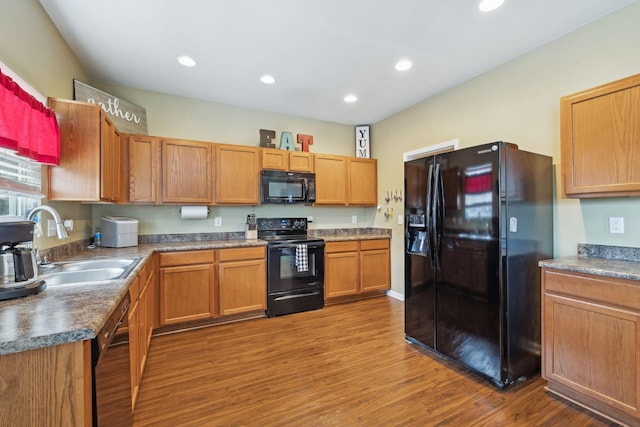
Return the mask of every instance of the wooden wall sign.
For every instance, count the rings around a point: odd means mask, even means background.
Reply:
[[[120,99],[114,96],[74,79],[74,99],[80,101],[99,105],[107,114],[120,132],[139,134],[148,134],[147,127],[146,110],[143,108]]]
[[[370,158],[370,128],[367,124],[362,126],[356,126],[355,131],[355,145],[356,157],[365,158]]]
[[[274,141],[276,137],[276,132],[273,130],[259,129],[260,139],[260,147],[269,148],[278,148],[284,150],[293,151],[309,152],[309,146],[314,144],[312,135],[298,134],[297,135],[296,143],[301,145],[300,149],[296,148],[294,144],[292,132],[286,131],[281,131],[280,145],[277,147]]]

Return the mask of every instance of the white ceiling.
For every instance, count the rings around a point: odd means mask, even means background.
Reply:
[[[477,9],[477,0],[71,0],[39,0],[91,78],[125,86],[274,112],[347,124],[371,124],[405,109],[617,9],[634,0],[506,0],[501,9],[485,14]],[[197,67],[187,68],[177,64],[176,57],[187,53],[197,61]],[[395,63],[401,58],[409,58],[414,66],[403,74],[394,70]],[[272,74],[278,81],[268,87],[258,80],[264,74]],[[358,95],[357,103],[346,104],[342,98],[349,93]]]

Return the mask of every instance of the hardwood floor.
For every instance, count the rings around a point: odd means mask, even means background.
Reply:
[[[487,426],[615,426],[610,422],[574,405],[556,398],[544,391],[545,382],[537,375],[502,392],[488,383],[415,345],[405,342],[403,330],[403,303],[386,296],[352,303],[330,306],[324,309],[268,319],[263,318],[153,338],[134,420],[134,426]]]

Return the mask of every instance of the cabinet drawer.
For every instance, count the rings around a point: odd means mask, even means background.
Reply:
[[[360,241],[360,250],[388,249],[389,247],[389,239],[376,239],[374,240],[364,240]]]
[[[257,259],[262,259],[266,257],[265,252],[265,246],[259,247],[247,247],[227,249],[223,249],[219,250],[219,262],[242,260]]]
[[[325,253],[345,252],[354,251],[358,251],[358,241],[346,241],[342,242],[329,242],[325,244]]]
[[[184,251],[178,252],[160,253],[160,267],[163,267],[175,265],[187,265],[211,263],[215,262],[215,250],[199,250],[197,251]]]
[[[612,278],[576,273],[567,273],[554,270],[543,269],[543,286],[545,292],[557,293],[576,296],[582,299],[604,302],[615,305],[640,310],[640,283],[633,281],[622,279]]]

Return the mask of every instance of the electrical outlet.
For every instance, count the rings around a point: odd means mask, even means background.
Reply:
[[[222,225],[222,218],[221,216],[218,216],[214,217],[214,226],[217,227],[221,227]]]
[[[403,217],[402,215],[398,215],[397,219],[398,221],[398,225],[402,225],[403,223]]]
[[[357,217],[358,216],[354,215],[352,217],[352,223],[355,224],[357,223]]]
[[[622,217],[609,217],[609,223],[610,233],[615,234],[623,234],[624,232],[624,218]]]
[[[309,223],[313,223],[313,216],[308,216],[307,218],[307,222]]]

